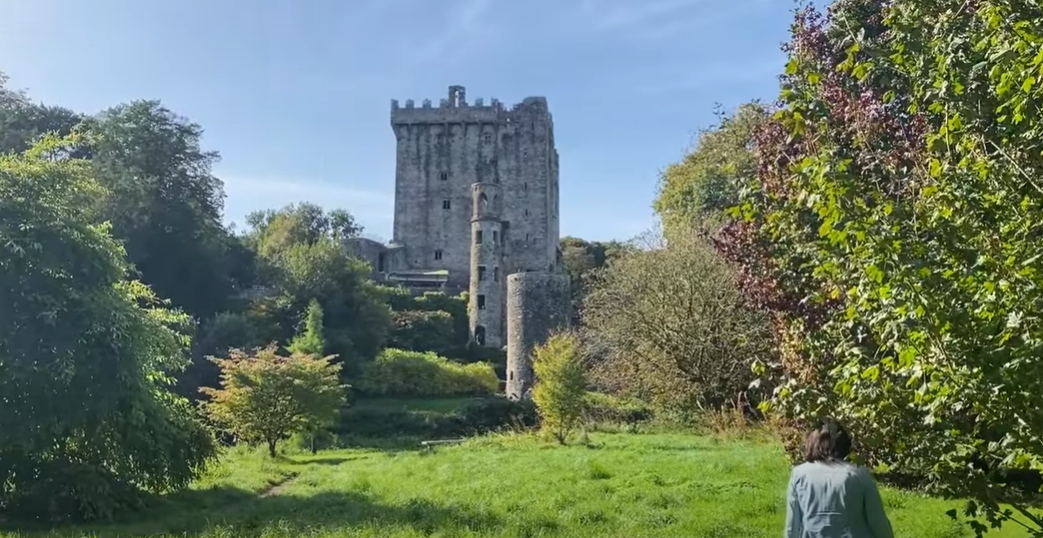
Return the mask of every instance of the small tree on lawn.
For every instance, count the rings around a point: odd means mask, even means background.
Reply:
[[[275,457],[277,442],[294,434],[333,423],[344,401],[346,386],[341,384],[339,378],[340,365],[332,363],[334,356],[319,357],[298,353],[285,358],[276,354],[277,346],[273,344],[259,351],[256,358],[234,349],[228,359],[211,358],[221,369],[221,389],[205,388],[200,390],[212,398],[205,405],[208,415],[225,429],[247,442],[262,442],[266,444],[271,457]]]
[[[573,430],[580,425],[586,405],[587,382],[576,337],[572,333],[563,332],[552,335],[545,344],[536,348],[534,360],[534,370],[536,377],[536,383],[533,389],[533,398],[542,419],[542,428],[553,436],[559,443],[564,444]]]

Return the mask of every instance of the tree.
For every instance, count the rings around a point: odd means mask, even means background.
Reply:
[[[308,306],[304,323],[303,331],[296,336],[291,342],[288,349],[291,353],[318,356],[322,356],[326,345],[325,339],[323,335],[323,313],[322,308],[318,301],[313,299]]]
[[[453,316],[443,311],[426,311],[408,310],[404,311],[392,312],[391,316],[393,327],[388,341],[389,347],[406,350],[421,352],[429,351],[444,355],[448,351],[463,347],[461,341],[455,338]]]
[[[5,87],[8,78],[0,71],[0,154],[20,154],[28,150],[41,137],[49,133],[61,136],[68,136],[85,117],[60,107],[47,106],[34,102],[23,92],[13,91]]]
[[[612,260],[631,250],[631,246],[614,241],[608,242],[590,242],[574,237],[561,238],[560,245],[563,266],[571,281],[570,292],[572,304],[572,310],[575,324],[579,322],[580,307],[589,287],[589,277],[596,270],[605,266]]]
[[[606,388],[641,398],[667,409],[717,408],[729,401],[753,381],[751,366],[756,359],[767,359],[771,350],[771,334],[765,316],[746,308],[732,271],[718,258],[710,246],[690,232],[665,244],[658,235],[645,236],[643,248],[618,259],[599,274],[583,305],[584,329],[588,338],[601,346],[605,355],[595,368],[596,377]]]
[[[215,454],[214,442],[187,402],[171,393],[172,375],[187,366],[185,330],[191,327],[186,315],[170,310],[145,286],[129,279],[131,269],[121,246],[110,234],[108,225],[96,223],[90,201],[105,193],[93,176],[90,162],[68,158],[81,141],[46,137],[23,156],[0,156],[0,310],[0,445],[0,511],[40,518],[108,518],[120,509],[141,506],[144,491],[161,492],[185,488]]]
[[[893,1],[845,0],[832,5],[828,18],[809,8],[797,13],[778,112],[756,133],[757,173],[755,184],[744,185],[731,221],[718,238],[718,250],[742,270],[750,301],[769,311],[778,330],[779,356],[775,371],[781,383],[773,408],[799,421],[811,421],[828,412],[847,422],[864,443],[864,456],[896,473],[917,476],[931,491],[973,499],[966,512],[995,524],[1016,520],[1037,536],[1043,534],[1043,519],[1015,503],[1013,511],[1000,508],[1013,489],[997,470],[1043,469],[1043,413],[1037,403],[1043,384],[1043,278],[1043,184],[1043,122],[1038,107],[1043,91],[1038,82],[1043,26],[1039,4],[1028,2]],[[976,532],[987,528],[974,520]]]
[[[158,101],[136,101],[112,108],[84,123],[90,138],[91,160],[98,178],[109,194],[99,199],[103,216],[112,222],[114,235],[122,241],[142,280],[160,295],[199,319],[205,319],[224,309],[236,286],[230,277],[233,270],[229,253],[233,240],[221,221],[224,194],[222,182],[211,173],[218,154],[200,149],[202,128],[164,108]]]
[[[346,210],[336,209],[328,213],[320,206],[311,203],[289,204],[279,210],[268,210],[252,212],[247,218],[247,222],[251,229],[251,238],[255,245],[256,250],[263,258],[276,262],[284,252],[295,245],[306,244],[313,244],[328,238],[339,244],[346,239],[355,237],[364,230]]]
[[[587,403],[587,383],[583,364],[575,336],[569,333],[557,333],[550,336],[546,343],[535,348],[533,366],[536,379],[532,397],[542,420],[541,427],[547,431],[561,444],[565,444],[570,434],[580,425]]]
[[[211,359],[221,368],[221,389],[204,387],[200,390],[211,399],[204,404],[208,415],[225,429],[245,441],[266,443],[270,457],[275,458],[277,443],[295,433],[308,431],[317,427],[334,423],[344,401],[346,386],[339,382],[340,365],[333,363],[333,355],[322,358],[301,354],[284,357],[277,355],[277,346],[273,344],[261,350],[253,357],[234,349],[227,359],[215,358]]]
[[[731,115],[718,108],[717,113],[720,123],[701,132],[694,148],[688,152],[680,162],[672,164],[662,173],[658,194],[653,205],[661,220],[667,237],[689,234],[693,229],[702,228],[712,232],[724,218],[727,210],[737,204],[740,186],[750,181],[756,174],[756,158],[752,151],[756,129],[770,117],[766,108],[757,102],[742,104]]]

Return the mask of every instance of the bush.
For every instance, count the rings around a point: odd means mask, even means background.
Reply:
[[[493,394],[499,389],[499,381],[492,366],[483,363],[459,364],[429,352],[415,352],[386,348],[374,362],[364,365],[357,386],[360,393],[373,396],[408,396],[431,397],[460,396],[484,396]]]
[[[586,416],[589,422],[596,423],[606,423],[634,425],[651,420],[654,416],[651,406],[640,400],[632,398],[619,398],[605,393],[588,392],[587,397],[587,407]]]
[[[486,433],[509,428],[532,428],[538,423],[535,408],[531,402],[514,402],[500,395],[474,400],[452,411],[417,410],[400,407],[364,406],[345,410],[334,433],[353,437],[369,439],[380,438],[404,438],[427,439],[449,438]]]
[[[449,313],[442,311],[427,311],[408,310],[391,312],[392,329],[389,339],[389,346],[395,348],[421,352],[431,351],[437,353],[444,353],[455,345],[456,339],[454,335],[454,320]]]

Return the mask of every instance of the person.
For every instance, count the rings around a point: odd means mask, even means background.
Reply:
[[[852,447],[851,437],[839,423],[830,419],[819,429],[808,434],[805,445],[805,462],[793,468],[788,488],[785,538],[893,538],[892,526],[886,515],[877,485],[868,469],[846,462]]]

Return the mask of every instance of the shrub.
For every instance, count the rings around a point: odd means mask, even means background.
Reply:
[[[395,348],[421,352],[429,351],[439,353],[444,353],[455,345],[456,340],[454,336],[454,320],[449,313],[442,311],[427,311],[408,310],[404,311],[395,311],[391,313],[392,329],[389,339],[389,346]]]
[[[269,455],[275,458],[277,442],[299,432],[313,432],[323,427],[333,425],[343,403],[345,387],[339,383],[340,364],[331,364],[333,357],[317,358],[309,355],[295,354],[289,357],[281,357],[276,354],[277,347],[273,344],[258,352],[256,358],[234,349],[229,359],[212,359],[221,367],[222,389],[204,388],[200,390],[212,398],[204,405],[208,414],[229,432],[249,442],[263,442],[267,444]]]
[[[499,389],[499,381],[492,367],[483,363],[462,364],[453,362],[430,352],[414,352],[395,349],[385,349],[375,361],[363,366],[361,375],[356,386],[361,393],[373,396],[416,396],[429,397],[460,396],[482,396],[494,394]]]
[[[536,348],[534,362],[534,371],[536,375],[536,383],[533,389],[533,400],[536,405],[542,420],[542,427],[552,435],[563,445],[572,431],[580,424],[587,405],[587,385],[580,356],[577,350],[577,340],[571,333],[559,333],[551,336],[545,344]]]
[[[514,402],[500,395],[474,400],[452,411],[415,410],[398,407],[365,406],[346,410],[334,431],[339,434],[359,438],[371,439],[378,438],[406,438],[425,439],[448,438],[479,434],[501,430],[505,428],[531,428],[537,424],[537,414],[532,402]]]
[[[640,400],[633,398],[619,398],[608,394],[593,392],[588,392],[587,397],[587,403],[586,418],[593,423],[610,423],[634,425],[651,420],[654,414],[650,405]]]

